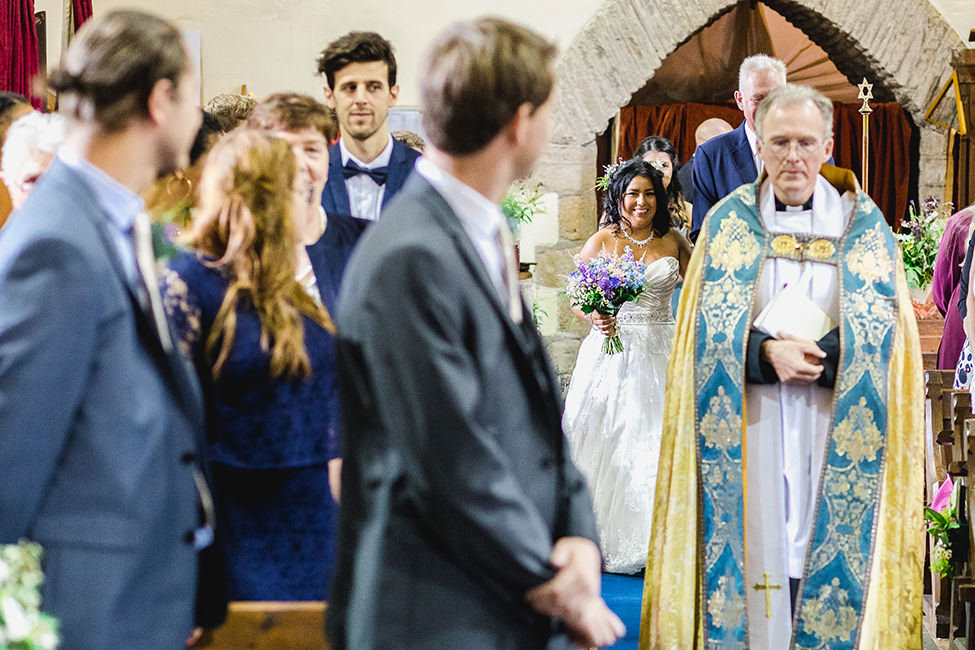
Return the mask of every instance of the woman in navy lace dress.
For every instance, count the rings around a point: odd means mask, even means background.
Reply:
[[[339,458],[332,324],[315,283],[298,282],[310,264],[294,218],[304,212],[311,181],[296,163],[288,143],[261,132],[244,129],[228,134],[210,153],[201,179],[201,202],[187,241],[194,251],[173,259],[163,278],[164,297],[185,353],[192,361],[203,385],[208,409],[209,454],[230,578],[231,600],[326,600],[333,558],[335,505],[329,489],[329,462]]]

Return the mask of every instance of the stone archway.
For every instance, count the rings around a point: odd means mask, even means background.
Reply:
[[[558,64],[559,107],[555,117],[552,144],[545,149],[535,175],[559,197],[559,243],[537,253],[536,289],[549,315],[543,330],[557,370],[564,376],[571,371],[585,324],[574,318],[564,301],[552,300],[571,266],[571,255],[592,232],[596,207],[592,188],[595,178],[595,136],[605,130],[609,121],[654,74],[665,57],[699,30],[706,27],[737,3],[726,0],[607,0],[564,52]],[[965,45],[928,1],[908,0],[762,0],[806,34],[829,54],[837,68],[856,84],[865,75],[874,83],[878,101],[898,101],[911,113],[921,132],[921,196],[937,192],[943,180],[946,159],[944,134],[925,125],[922,113],[949,75],[951,55]]]

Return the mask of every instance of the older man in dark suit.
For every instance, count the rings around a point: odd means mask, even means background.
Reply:
[[[0,238],[0,490],[0,543],[12,543],[25,536],[45,546],[43,607],[60,620],[63,650],[102,650],[109,648],[172,650],[183,646],[192,626],[198,591],[199,550],[211,542],[212,528],[201,526],[200,505],[210,506],[200,457],[203,417],[199,387],[179,357],[155,286],[149,230],[139,194],[159,176],[183,165],[200,122],[198,77],[178,31],[170,24],[142,12],[109,12],[88,22],[73,41],[52,81],[71,123],[65,147],[22,208],[9,221]]]
[[[436,40],[421,69],[424,127],[431,144],[412,179],[363,238],[348,267],[338,309],[340,375],[344,381],[345,467],[337,565],[326,625],[335,650],[483,648],[525,650],[545,648],[568,635],[585,646],[609,645],[623,632],[621,623],[600,598],[600,560],[593,513],[585,481],[570,460],[561,427],[559,388],[518,289],[510,234],[498,205],[510,182],[528,173],[549,136],[555,48],[533,32],[494,18],[453,26]]]
[[[692,224],[690,239],[695,241],[707,214],[712,206],[742,184],[754,182],[759,174],[761,163],[758,157],[755,114],[762,99],[774,88],[786,84],[786,66],[780,61],[761,53],[747,58],[740,65],[738,89],[734,93],[735,100],[745,119],[739,127],[728,133],[714,137],[697,148],[694,155],[692,205]]]

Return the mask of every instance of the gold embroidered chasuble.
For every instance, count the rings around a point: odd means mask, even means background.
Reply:
[[[747,469],[742,462],[745,414],[744,358],[755,292],[765,260],[773,256],[806,255],[836,262],[840,271],[840,361],[834,394],[833,412],[816,513],[799,590],[790,648],[920,649],[923,544],[923,380],[918,336],[899,253],[879,210],[858,188],[851,172],[825,166],[821,174],[841,193],[855,192],[855,210],[841,239],[832,240],[810,237],[787,242],[764,231],[756,202],[761,181],[738,189],[713,208],[691,260],[681,296],[677,329],[668,372],[663,438],[644,593],[640,649],[747,648],[746,575],[744,486]]]

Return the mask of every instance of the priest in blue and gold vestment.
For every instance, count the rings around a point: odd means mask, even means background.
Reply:
[[[640,649],[920,649],[923,546],[923,378],[917,329],[897,245],[882,215],[849,171],[824,165],[832,153],[832,104],[807,86],[785,85],[768,94],[756,116],[763,171],[757,182],[742,186],[716,205],[706,220],[685,281],[668,375],[665,424],[644,595]]]

